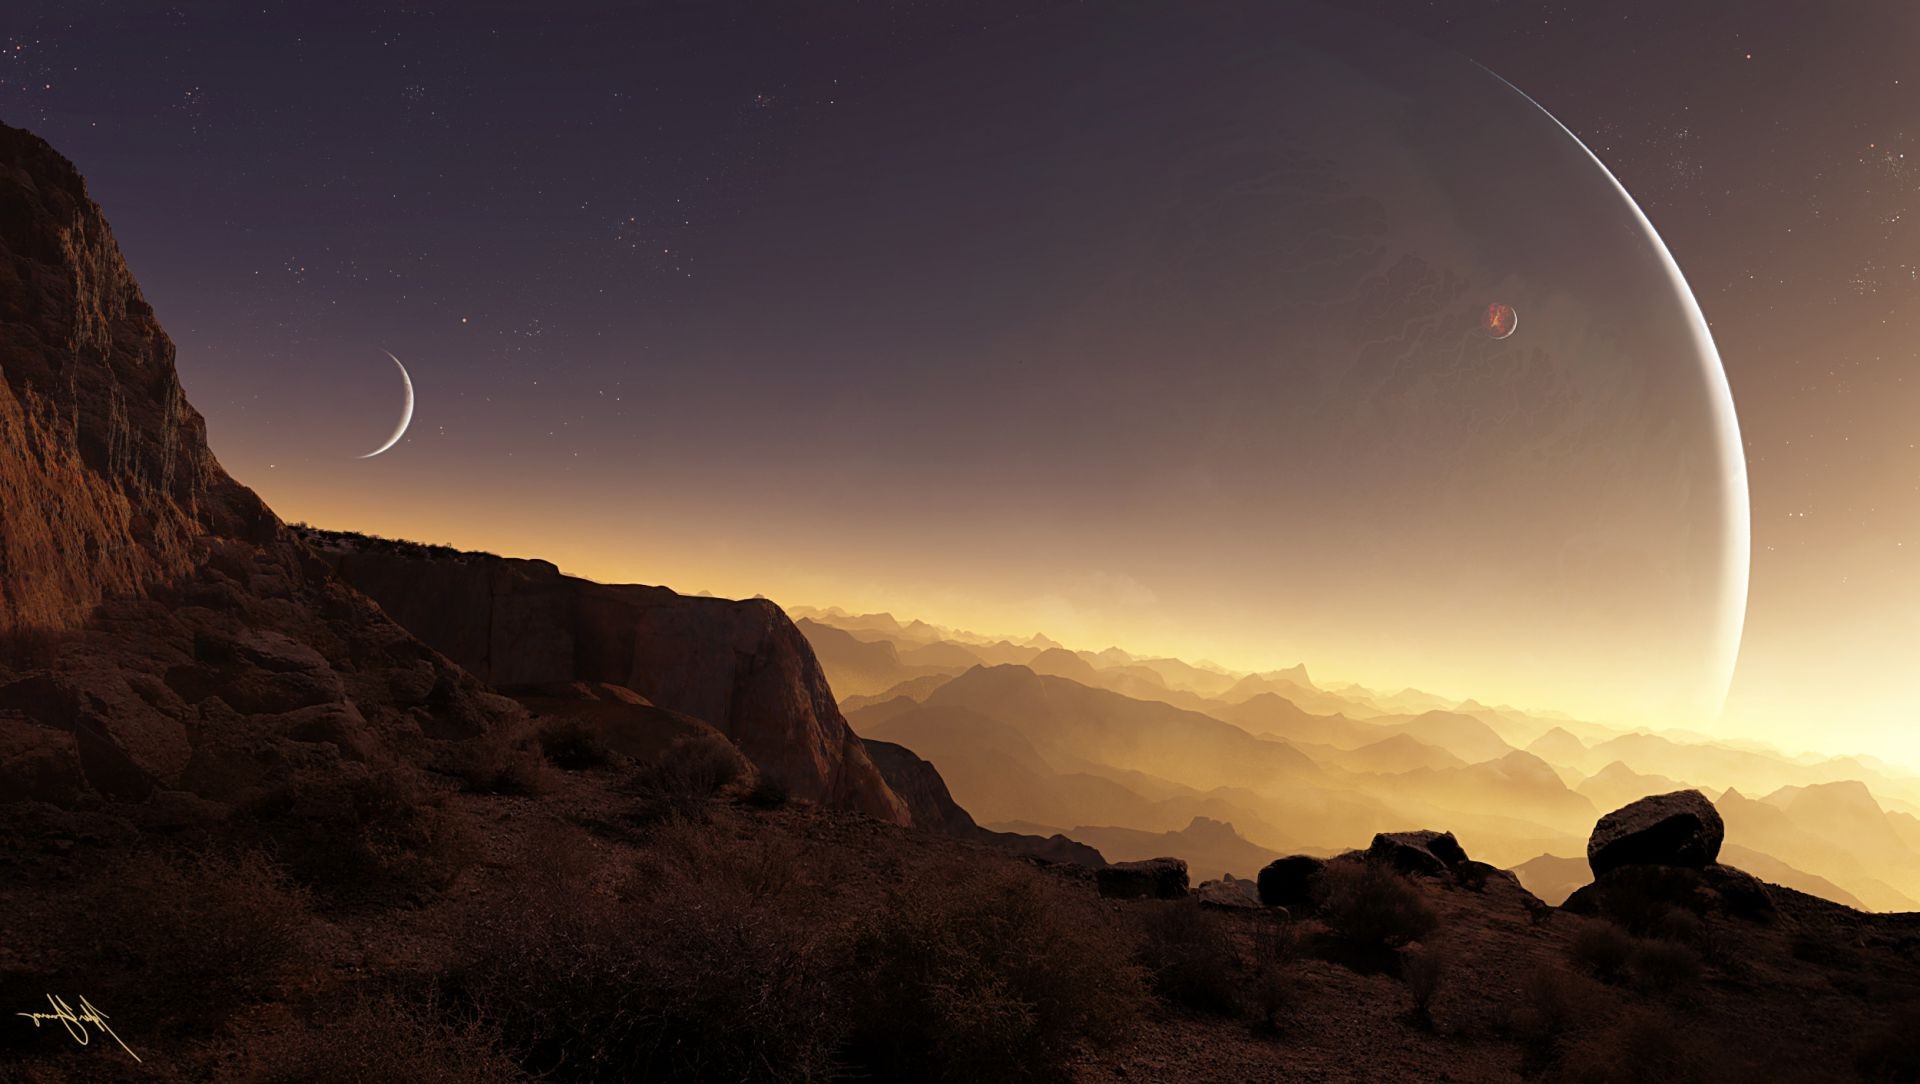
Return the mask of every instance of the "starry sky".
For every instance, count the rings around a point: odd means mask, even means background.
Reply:
[[[1017,492],[992,431],[935,456],[922,447],[936,426],[886,395],[887,378],[817,385],[817,374],[864,350],[891,355],[929,331],[848,302],[827,330],[788,311],[837,305],[818,253],[886,254],[885,244],[937,238],[947,249],[887,268],[904,282],[933,262],[964,269],[1004,255],[907,221],[837,232],[861,190],[834,171],[884,168],[885,140],[941,79],[991,83],[997,73],[953,61],[984,42],[1022,41],[1026,23],[1095,18],[1077,4],[164,4],[25,1],[0,14],[0,120],[39,131],[80,166],[180,352],[180,372],[225,465],[287,518],[548,558],[579,574],[818,605],[882,608],[995,631],[1113,639],[1250,666],[1306,660],[1317,674],[1553,706],[1553,688],[1507,683],[1483,659],[1421,669],[1418,643],[1367,653],[1348,628],[1192,611],[1184,627],[1161,629],[1139,613],[1173,613],[1188,581],[1144,582],[1118,553],[1089,554],[1077,573],[1011,568],[1007,554],[1075,547],[1042,494],[981,496],[980,475]],[[1737,404],[1752,490],[1752,577],[1744,640],[1720,732],[1920,760],[1914,660],[1920,653],[1920,336],[1920,96],[1920,9],[1890,0],[1831,6],[1813,24],[1803,4],[1359,2],[1345,6],[1495,71],[1556,115],[1615,172],[1662,234],[1709,320]],[[1025,311],[1050,265],[1036,257],[1018,274],[959,289],[953,311]],[[399,388],[385,349],[408,361],[421,401],[409,438],[380,460],[356,461],[391,431]],[[963,352],[975,331],[940,328],[927,356]],[[1090,466],[1063,452],[1059,476],[1099,487]],[[909,177],[958,207],[965,192]],[[806,461],[817,484],[799,486],[789,461]],[[958,537],[977,554],[971,566],[948,550]],[[1572,692],[1559,707],[1606,710]],[[1492,626],[1465,630],[1506,650]]]

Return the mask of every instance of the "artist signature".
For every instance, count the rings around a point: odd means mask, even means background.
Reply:
[[[123,1050],[137,1062],[142,1060],[119,1037],[107,1023],[107,1016],[101,1012],[84,997],[80,997],[78,1012],[58,995],[48,994],[47,998],[53,1012],[22,1012],[15,1015],[29,1019],[37,1029],[44,1023],[59,1023],[79,1045],[87,1045],[91,1038],[89,1027],[97,1029],[99,1033],[113,1039]]]

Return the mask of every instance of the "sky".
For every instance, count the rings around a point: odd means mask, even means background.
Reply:
[[[80,166],[179,351],[181,376],[224,464],[288,519],[547,558],[580,575],[923,617],[948,624],[1273,668],[1304,660],[1316,675],[1755,737],[1792,749],[1857,750],[1920,761],[1912,672],[1920,644],[1920,390],[1915,383],[1920,178],[1915,9],[1892,1],[1834,7],[1811,33],[1801,4],[1358,3],[1379,34],[1290,47],[1289,64],[1210,65],[1219,44],[1065,4],[150,5],[27,2],[0,14],[0,120],[39,131]],[[1710,391],[1631,223],[1543,122],[1472,63],[1524,90],[1592,149],[1645,211],[1694,289],[1736,403],[1751,501],[1751,585],[1724,715],[1715,723],[1730,593]],[[386,350],[408,362],[420,403],[407,439],[369,461],[394,424],[400,388]],[[1514,337],[1490,342],[1460,318],[1497,299],[1521,313]],[[1313,165],[1330,148],[1363,164],[1358,178]],[[1433,93],[1430,115],[1395,105]]]

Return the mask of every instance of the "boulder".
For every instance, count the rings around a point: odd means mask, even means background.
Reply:
[[[1375,834],[1367,853],[1369,860],[1385,863],[1402,872],[1432,876],[1443,876],[1457,866],[1468,862],[1468,857],[1451,832],[1422,830]]]
[[[1187,896],[1189,883],[1187,863],[1181,858],[1160,857],[1141,861],[1117,863],[1097,871],[1096,875],[1099,894],[1104,897],[1120,899],[1175,899]]]
[[[1255,882],[1228,876],[1221,879],[1205,881],[1192,890],[1192,894],[1202,906],[1228,910],[1258,910],[1261,906],[1261,900]]]
[[[1260,871],[1257,879],[1258,897],[1267,906],[1295,907],[1310,904],[1315,880],[1326,866],[1326,860],[1306,855],[1292,855],[1275,860]]]
[[[1588,863],[1596,877],[1614,869],[1630,865],[1659,865],[1701,869],[1715,862],[1724,838],[1724,822],[1711,802],[1697,790],[1682,790],[1643,798],[1601,817],[1590,837],[1587,850]]]

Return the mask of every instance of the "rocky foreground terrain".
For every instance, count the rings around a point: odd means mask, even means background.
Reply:
[[[938,770],[902,743],[866,743],[845,720],[806,640],[773,604],[686,598],[656,587],[590,584],[545,565],[289,527],[219,467],[174,372],[173,352],[72,166],[31,134],[0,126],[0,945],[0,1011],[0,1046],[0,1078],[12,1080],[443,1081],[707,1079],[1600,1080],[1913,1079],[1920,1074],[1920,919],[1861,913],[1718,865],[1724,827],[1712,805],[1689,790],[1641,800],[1600,819],[1587,847],[1591,880],[1552,908],[1440,830],[1383,832],[1332,858],[1297,855],[1198,884],[1178,859],[1116,864],[1064,837],[986,831],[952,799]]]

